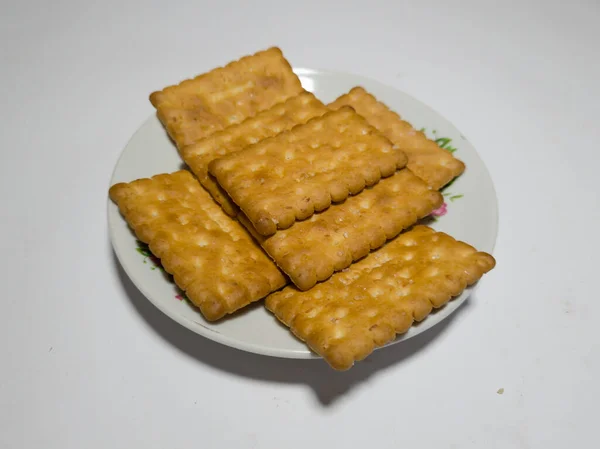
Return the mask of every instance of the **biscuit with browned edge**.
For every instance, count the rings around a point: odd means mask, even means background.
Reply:
[[[279,48],[273,47],[231,62],[226,65],[151,94],[150,101],[156,109],[158,117],[177,146],[180,149],[232,124],[236,124],[303,91],[299,78],[294,74],[290,65]]]
[[[350,194],[355,195],[368,186],[376,184],[381,178],[390,176],[407,163],[406,155],[394,146],[350,107],[343,107],[258,143],[243,150],[212,161],[209,165],[209,171],[249,219],[260,235],[267,236],[274,234],[277,229],[287,229],[297,220],[303,220],[329,207],[331,203],[344,201]]]
[[[208,164],[215,159],[241,150],[246,147],[290,129],[296,125],[305,123],[312,118],[323,115],[329,109],[311,93],[304,92],[300,94],[259,113],[237,125],[232,125],[205,138],[194,144],[186,146],[181,150],[181,156],[197,177],[203,186],[223,208],[229,215],[235,217],[240,210],[208,172]]]
[[[407,167],[422,179],[435,189],[439,189],[461,174],[465,168],[464,163],[456,158],[448,151],[441,148],[433,141],[428,139],[422,132],[417,130],[409,123],[401,119],[399,115],[383,103],[379,101],[362,87],[355,87],[327,106],[333,109],[337,109],[344,106],[351,106],[373,126],[405,152],[408,158]]]
[[[496,265],[493,257],[447,235],[424,226],[416,226],[413,230],[402,234],[365,258],[304,293],[290,286],[266,297],[266,307],[299,338],[337,370],[347,370],[357,361],[364,359],[376,348],[384,345],[408,330],[415,321],[421,321],[435,308],[439,308],[479,279]]]
[[[308,290],[318,282],[327,279],[336,271],[340,271],[367,254],[432,212],[444,202],[441,193],[432,189],[408,169],[402,169],[390,177],[337,205],[333,205],[327,210],[304,221],[298,222],[288,229],[279,231],[269,237],[264,237],[255,233],[255,237],[264,249],[300,290]],[[246,221],[245,217],[239,216],[240,221],[252,232],[252,225]]]
[[[242,226],[224,213],[220,207],[200,185],[190,172],[183,170],[174,173],[157,175],[151,178],[116,184],[110,188],[109,194],[139,239],[147,244],[154,255],[159,258],[166,271],[174,276],[174,281],[186,294],[193,304],[197,306],[207,320],[214,321],[264,297],[269,293],[285,285],[286,281],[283,275]]]

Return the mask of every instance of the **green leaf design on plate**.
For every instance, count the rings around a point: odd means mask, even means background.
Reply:
[[[452,139],[445,137],[443,138],[439,138],[434,141],[442,148],[445,148],[452,140]]]
[[[448,137],[437,137],[437,130],[433,129],[430,134],[434,137],[430,139],[432,140],[441,148],[449,152],[449,153],[453,153],[457,151],[457,148],[451,145],[452,139]],[[444,198],[452,202],[461,198],[465,195],[462,194],[455,194],[449,191],[449,189],[458,178],[454,178],[440,190]],[[438,216],[434,215],[429,215],[434,222],[438,220]],[[421,132],[426,133],[427,129],[424,127],[420,129]],[[446,207],[446,203],[441,207]],[[439,216],[445,215],[445,211],[444,213]]]
[[[145,257],[151,257],[152,255],[147,245],[143,244],[143,243],[138,241],[138,246],[136,249],[136,251]]]
[[[148,245],[141,241],[137,240],[137,245],[136,251],[143,256],[144,256],[143,263],[146,264],[148,259],[152,260],[153,266],[149,269],[154,270],[159,267],[164,272],[164,268],[157,257],[151,252]]]
[[[441,137],[443,138],[437,138],[435,141],[438,146],[443,149],[450,152],[450,153],[454,153],[457,149],[457,148],[450,145],[453,139],[445,137]]]

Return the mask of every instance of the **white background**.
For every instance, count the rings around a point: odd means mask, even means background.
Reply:
[[[600,4],[596,1],[448,1],[338,2],[316,1],[278,2],[64,1],[3,1],[0,10],[0,166],[2,307],[0,314],[0,448],[304,448],[308,447],[445,448],[539,448],[596,447],[600,354],[598,263],[600,216],[596,198],[600,135]],[[346,373],[335,373],[321,361],[280,360],[243,353],[208,341],[167,319],[137,291],[116,264],[107,235],[106,212],[108,182],[118,155],[134,131],[153,112],[148,93],[271,45],[279,45],[293,65],[353,72],[395,86],[434,108],[457,126],[478,149],[494,180],[500,205],[500,231],[495,252],[498,267],[482,281],[475,295],[450,319],[414,339],[376,353]]]

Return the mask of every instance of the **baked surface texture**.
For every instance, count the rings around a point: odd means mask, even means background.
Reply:
[[[264,297],[269,293],[283,286],[287,281],[277,267],[256,243],[240,223],[226,215],[221,208],[200,185],[190,172],[183,170],[174,173],[156,175],[151,178],[116,184],[110,188],[109,194],[140,241],[147,243],[153,254],[160,259],[165,270],[173,275],[175,283],[182,289],[193,304],[197,306],[207,320],[214,321]]]
[[[456,158],[448,151],[441,148],[433,141],[427,138],[422,132],[417,130],[409,123],[401,119],[399,115],[361,87],[355,87],[328,105],[331,109],[337,109],[346,106],[351,106],[373,126],[407,154],[408,160],[407,167],[434,189],[439,189],[461,174],[465,169],[464,163]]]
[[[407,163],[406,155],[393,146],[391,142],[372,127],[350,107],[343,107],[251,146],[243,150],[215,160],[209,164],[209,171],[253,224],[259,234],[266,236],[274,234],[279,229],[288,229],[295,221],[307,219],[315,213],[328,208],[332,203],[344,201],[349,195],[356,195],[366,187],[376,184],[382,178],[390,176]]]
[[[151,94],[150,101],[156,109],[158,117],[179,149],[196,142],[205,137],[232,124],[236,124],[303,91],[299,78],[294,74],[290,65],[279,48],[274,47],[241,58],[226,65]]]
[[[469,285],[474,283],[496,265],[493,257],[447,235],[425,226],[416,226],[414,229],[401,235],[367,257],[305,292],[289,286],[268,296],[265,303],[267,308],[299,338],[337,370],[348,370],[355,362],[364,359],[375,349],[391,341],[399,334],[406,332],[415,321],[421,321],[435,308],[439,308],[458,295]]]

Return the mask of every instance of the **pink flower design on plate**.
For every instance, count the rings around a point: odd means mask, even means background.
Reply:
[[[431,212],[431,215],[435,217],[439,217],[444,216],[447,212],[447,204],[444,202],[440,207]]]
[[[175,298],[181,301],[185,298],[181,295],[179,294],[174,296],[176,297]]]

